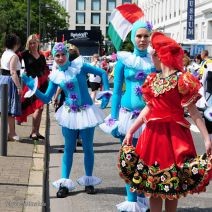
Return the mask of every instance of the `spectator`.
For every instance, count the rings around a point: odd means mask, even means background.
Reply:
[[[96,97],[97,92],[101,86],[101,77],[97,75],[93,74],[89,74],[89,85],[91,89],[91,91],[90,95],[93,102],[98,104],[101,102],[97,100]],[[98,54],[94,54],[92,57],[92,60],[91,65],[99,68],[100,66],[99,60],[99,56]]]
[[[48,83],[49,67],[48,69],[45,58],[40,52],[39,49],[39,40],[37,36],[38,35],[33,34],[28,37],[26,44],[25,51],[22,52],[21,56],[24,62],[25,66],[25,71],[27,75],[33,78],[38,78],[38,88],[45,93]],[[21,101],[22,111],[22,115],[18,117],[17,116],[17,121],[21,123],[21,122],[25,122],[27,121],[27,117],[32,114],[32,127],[30,135],[30,138],[34,140],[44,139],[44,136],[40,134],[39,130],[40,128],[41,119],[43,110],[44,103],[34,95],[30,96],[29,98],[25,98],[25,94],[30,92],[27,86],[24,86]]]
[[[212,60],[208,60],[207,65],[207,66],[204,71],[203,76],[201,81],[203,86],[203,90],[202,95],[203,93],[203,97],[205,100],[205,109],[207,110],[207,108],[212,108]],[[212,139],[212,116],[211,114],[209,119],[206,115],[207,111],[206,111],[205,110],[203,118],[204,117],[206,127],[210,136],[211,141]],[[212,114],[212,111],[209,113]]]
[[[109,68],[109,64],[106,56],[103,56],[102,59],[100,67],[106,71],[108,74]]]
[[[201,56],[200,54],[199,54],[195,56],[194,60],[190,66],[191,73],[196,77],[199,78],[199,71],[200,65],[202,61]]]
[[[201,53],[201,60],[202,58],[201,66],[199,70],[199,78],[201,79],[203,75],[205,69],[207,65],[207,61],[209,60],[208,54],[208,50],[203,50]]]
[[[189,67],[190,63],[190,58],[186,55],[184,55],[183,60],[184,71],[190,71]]]
[[[5,38],[5,43],[4,45],[6,49],[3,53],[1,59],[1,66],[0,81],[0,85],[5,84],[9,85],[8,86],[8,124],[9,128],[8,135],[8,140],[13,141],[19,141],[20,139],[15,130],[15,116],[17,116],[21,114],[21,110],[20,97],[22,91],[20,82],[19,77],[20,73],[21,65],[19,58],[15,52],[19,49],[21,42],[20,44],[20,39],[17,35],[13,34],[8,34]],[[2,94],[2,86],[0,86],[0,102],[3,101],[1,94]],[[2,111],[1,107],[0,109],[0,113]]]

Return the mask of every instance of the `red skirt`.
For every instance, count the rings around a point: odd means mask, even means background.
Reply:
[[[148,122],[142,134],[138,140],[135,150],[131,149],[132,150],[122,148],[120,152],[119,165],[120,171],[120,175],[124,178],[126,182],[131,184],[132,191],[143,192],[148,196],[158,197],[172,199],[177,199],[190,193],[205,191],[205,187],[209,184],[209,181],[212,176],[212,157],[207,157],[207,154],[197,156],[190,130],[173,121],[155,120]]]
[[[24,85],[22,90],[21,99],[21,103],[22,115],[16,117],[16,120],[21,123],[22,122],[27,122],[27,117],[32,114],[38,109],[42,109],[44,104],[43,102],[34,95],[32,97],[28,98],[24,98],[25,93],[29,90],[27,86]],[[38,88],[40,91],[45,93],[46,90],[48,85],[48,79],[49,71],[45,71],[45,74],[38,78]]]

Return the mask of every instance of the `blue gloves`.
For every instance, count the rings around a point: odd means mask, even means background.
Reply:
[[[117,127],[111,131],[112,136],[116,138],[120,138],[121,135],[119,131],[118,132],[118,127]]]
[[[21,77],[23,82],[25,83],[23,84],[27,84],[26,85],[29,89],[33,90],[34,86],[34,85],[35,80],[30,76],[29,78],[24,72]]]
[[[103,99],[102,100],[100,108],[103,109],[105,109],[107,106],[109,102],[110,98],[108,96],[104,96],[104,95],[99,99]]]

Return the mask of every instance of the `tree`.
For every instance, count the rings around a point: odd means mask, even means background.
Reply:
[[[30,29],[31,34],[41,32],[41,38],[44,42],[54,39],[56,35],[56,31],[60,29],[68,29],[68,18],[69,18],[68,14],[62,6],[55,0],[31,0],[30,21],[31,19],[30,25]],[[12,32],[17,34],[21,39],[23,45],[25,44],[27,37],[27,0],[1,0],[0,3],[1,18],[0,27],[0,51],[2,51],[3,40],[6,33],[10,33]]]

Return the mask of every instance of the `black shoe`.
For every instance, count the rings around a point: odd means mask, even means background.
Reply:
[[[58,152],[60,153],[64,153],[64,149],[59,149]]]
[[[35,140],[39,140],[38,136],[34,134],[32,134],[28,137],[30,137],[30,139]]]
[[[94,188],[95,187],[91,185],[89,186],[85,186],[85,192],[88,194],[95,194],[96,192]]]
[[[68,196],[69,191],[67,187],[61,186],[60,186],[58,191],[56,195],[57,195],[57,198],[64,198]]]
[[[37,135],[38,139],[40,139],[44,140],[46,138],[40,134]]]
[[[81,139],[77,139],[77,146],[82,146],[82,140]]]

